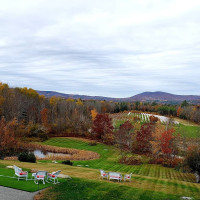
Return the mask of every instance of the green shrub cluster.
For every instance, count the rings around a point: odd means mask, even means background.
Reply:
[[[69,160],[65,160],[67,161],[63,161],[62,164],[69,165],[71,165],[72,167],[73,163]]]
[[[90,146],[96,146],[97,144],[97,142],[96,141],[92,141],[87,144]]]
[[[18,155],[18,160],[22,162],[28,162],[35,163],[36,162],[36,158],[34,154],[35,153],[29,152],[23,152]]]

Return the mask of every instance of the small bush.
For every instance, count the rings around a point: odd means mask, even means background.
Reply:
[[[159,119],[159,118],[154,116],[150,116],[150,118],[149,116],[150,122],[155,123],[160,120]]]
[[[149,161],[149,164],[160,164],[165,167],[176,168],[177,170],[182,163],[182,159],[180,158],[164,158],[160,157],[158,158],[154,158]]]
[[[156,158],[150,159],[148,163],[151,164],[163,164],[164,160],[164,158],[160,157],[158,158]]]
[[[198,172],[200,175],[200,150],[198,148],[194,148],[188,151],[183,164],[186,166],[188,166],[190,168],[192,172]]]
[[[35,163],[36,162],[36,158],[34,154],[30,152],[23,152],[19,154],[18,159],[19,161],[24,162],[28,162]]]
[[[36,162],[36,158],[34,154],[34,152],[33,154],[32,152],[28,154],[28,162],[35,163]]]
[[[43,132],[39,132],[38,135],[38,137],[42,140],[40,141],[44,141],[48,139],[49,138],[47,134],[48,133]]]
[[[138,157],[130,156],[132,157],[124,156],[119,160],[120,163],[130,165],[141,165],[142,163],[141,159],[138,155]]]
[[[182,159],[178,158],[165,158],[164,162],[161,164],[165,167],[167,167],[174,168],[181,164],[182,163]]]
[[[65,160],[67,161],[63,161],[62,164],[69,165],[71,165],[72,167],[73,163],[69,160]]]
[[[90,146],[96,146],[97,145],[96,141],[92,141],[87,144]]]
[[[140,118],[136,116],[132,119],[136,122],[141,120],[140,119]]]

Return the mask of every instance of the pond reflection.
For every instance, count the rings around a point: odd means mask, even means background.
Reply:
[[[54,153],[46,151],[45,152],[40,150],[36,150],[33,152],[35,156],[39,158],[43,158],[51,156],[65,156],[70,154],[58,153]]]

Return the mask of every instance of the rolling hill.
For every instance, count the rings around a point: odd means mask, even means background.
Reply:
[[[64,98],[68,98],[79,99],[79,98],[85,100],[97,100],[116,101],[118,102],[123,101],[131,102],[136,101],[144,101],[144,102],[148,101],[153,102],[151,101],[168,102],[181,102],[185,100],[189,101],[190,102],[200,102],[200,96],[194,95],[177,95],[159,91],[155,92],[145,92],[126,98],[115,98],[99,96],[92,96],[73,94],[67,94],[51,91],[37,91],[40,95],[44,95],[45,97],[50,98],[53,96]]]

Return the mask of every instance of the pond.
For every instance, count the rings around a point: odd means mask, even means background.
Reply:
[[[65,156],[70,154],[59,153],[45,152],[44,152],[40,150],[36,150],[33,152],[35,156],[39,158],[43,158],[55,156]]]

